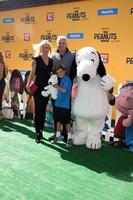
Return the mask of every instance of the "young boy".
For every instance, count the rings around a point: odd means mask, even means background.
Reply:
[[[56,87],[58,89],[57,98],[55,101],[54,105],[55,107],[54,112],[56,124],[56,137],[50,142],[53,143],[53,144],[58,142],[56,141],[60,141],[63,139],[61,133],[61,125],[65,125],[66,126],[67,134],[68,134],[67,145],[68,147],[72,147],[72,143],[71,126],[71,116],[70,107],[71,89],[71,85],[72,87],[71,81],[68,76],[65,75],[66,71],[66,69],[61,65],[60,65],[55,68],[55,72],[60,80],[60,84],[54,85],[54,87]]]

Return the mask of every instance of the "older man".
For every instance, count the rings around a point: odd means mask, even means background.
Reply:
[[[61,65],[63,65],[66,69],[67,70],[67,74],[70,78],[72,82],[76,75],[76,68],[75,57],[75,53],[70,51],[67,46],[67,38],[64,36],[58,36],[57,41],[57,49],[53,54],[52,59],[53,57],[53,67],[56,68],[56,66]]]

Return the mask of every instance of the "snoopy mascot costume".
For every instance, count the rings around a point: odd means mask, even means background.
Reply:
[[[76,146],[77,145],[85,144],[87,148],[93,149],[97,149],[101,148],[101,133],[100,133],[104,126],[105,118],[108,112],[109,106],[109,105],[106,93],[109,90],[114,86],[114,80],[110,75],[106,75],[106,71],[99,54],[94,48],[90,47],[84,47],[78,51],[76,55],[77,71],[78,88],[77,95],[74,100],[72,108],[72,114],[74,115],[75,119],[75,124],[74,126],[75,128],[73,136],[73,142]]]

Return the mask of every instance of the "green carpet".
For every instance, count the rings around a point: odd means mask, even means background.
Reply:
[[[55,145],[50,143],[48,140],[44,140],[39,144],[34,143],[34,128],[30,123],[23,120],[14,120],[12,121],[6,120],[4,121],[0,121],[0,200],[133,200],[133,153],[127,150],[117,149],[114,148],[105,143],[100,150],[94,151],[88,149],[84,146],[76,146],[70,149],[67,148],[63,142]],[[48,129],[43,135],[47,138],[52,135]]]

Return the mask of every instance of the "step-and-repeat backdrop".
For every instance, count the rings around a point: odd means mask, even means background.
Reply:
[[[52,43],[52,47],[56,48],[56,40],[58,35],[66,35],[68,39],[68,45],[70,49],[76,51],[85,46],[91,46],[97,49],[101,55],[102,59],[105,64],[108,73],[110,73],[116,80],[116,89],[121,82],[122,84],[126,80],[133,80],[133,7],[133,0],[118,0],[120,1],[112,0],[109,1],[105,0],[84,0],[82,1],[42,6],[20,9],[15,10],[1,11],[0,14],[0,49],[3,53],[5,58],[5,62],[8,69],[30,70],[30,66],[31,58],[33,51],[31,47],[33,43],[37,43],[44,39],[48,39]]]

